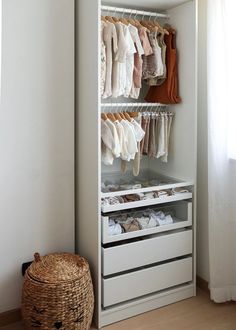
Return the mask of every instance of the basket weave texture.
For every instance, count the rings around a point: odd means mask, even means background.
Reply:
[[[94,298],[93,289],[88,262],[82,256],[67,253],[59,254],[50,254],[42,257],[36,252],[35,260],[27,270],[25,276],[22,293],[22,316],[26,329],[39,329],[46,330],[51,329],[74,330],[86,330],[90,329],[93,314],[94,304]]]

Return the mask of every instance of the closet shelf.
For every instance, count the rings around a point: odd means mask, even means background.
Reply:
[[[113,102],[115,103],[101,103],[101,107],[168,107],[169,105],[170,104],[153,103],[146,102],[142,103],[141,102],[129,103],[117,103]]]
[[[120,13],[125,14],[129,14],[137,16],[144,16],[164,18],[168,18],[170,17],[168,14],[164,13],[153,12],[151,11],[138,10],[130,8],[124,8],[112,6],[106,6],[105,5],[101,6],[101,8],[102,11],[112,12],[114,14],[119,12]]]
[[[101,198],[120,196],[124,195],[142,193],[146,193],[156,191],[171,189],[186,187],[192,187],[195,183],[192,181],[186,181],[161,174],[155,171],[146,169],[141,171],[138,177],[134,177],[132,172],[128,171],[121,177],[119,171],[110,172],[106,172],[102,174],[102,179]]]

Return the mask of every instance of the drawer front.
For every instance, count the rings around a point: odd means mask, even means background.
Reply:
[[[185,230],[185,231],[164,235],[139,241],[109,248],[102,248],[102,271],[104,276],[144,266],[146,265],[163,261],[192,253],[192,230]]]
[[[139,297],[148,294],[152,293],[187,282],[192,281],[192,258],[186,258],[181,260],[175,261],[161,265],[126,274],[107,279],[102,279],[103,289],[103,306],[106,307]]]
[[[116,211],[130,209],[155,205],[166,203],[190,199],[192,199],[192,194],[193,193],[189,192],[187,193],[183,193],[175,195],[167,196],[166,197],[149,199],[137,201],[125,203],[110,205],[105,205],[101,206],[102,212],[105,213],[114,212]]]

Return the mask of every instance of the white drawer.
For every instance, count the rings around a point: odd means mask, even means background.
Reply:
[[[106,307],[120,303],[129,300],[165,289],[188,282],[192,281],[192,257],[179,260],[157,266],[122,275],[107,279],[102,279],[103,289],[103,295],[102,302],[104,307]]]
[[[109,219],[115,217],[111,216],[101,216],[102,236],[102,243],[109,243],[129,239],[142,236],[159,233],[172,230],[183,228],[192,225],[192,202],[182,201],[177,203],[163,206],[156,208],[152,208],[155,210],[161,210],[165,212],[173,212],[175,216],[174,219],[174,223],[167,225],[155,227],[147,229],[124,233],[117,235],[113,236],[109,234]]]
[[[192,230],[184,230],[184,231],[167,234],[160,236],[146,239],[135,242],[108,248],[102,248],[102,267],[103,275],[105,276],[144,266],[146,265],[163,261],[192,253]]]
[[[191,192],[185,193],[183,193],[175,195],[167,196],[160,198],[156,198],[144,200],[136,201],[125,203],[110,205],[102,205],[101,208],[102,212],[105,213],[135,208],[143,207],[173,202],[192,198],[192,194]]]

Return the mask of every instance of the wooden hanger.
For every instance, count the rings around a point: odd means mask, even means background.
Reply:
[[[132,25],[136,27],[137,27],[137,23],[134,19],[130,18],[128,18],[127,21]]]
[[[156,32],[156,28],[151,25],[150,22],[151,21],[146,21],[142,20],[141,19],[140,24],[148,29],[153,32]]]
[[[138,117],[139,112],[135,111],[131,111],[130,113],[129,111],[129,115],[131,118],[135,118]]]
[[[126,19],[122,17],[122,18],[119,19],[119,21],[126,25],[129,25],[129,22],[126,20],[128,19]]]
[[[130,117],[128,112],[124,112],[124,115],[126,119],[130,122],[131,122],[131,117]]]
[[[105,17],[103,16],[101,16],[101,20],[106,23],[107,22]]]
[[[108,119],[106,114],[105,113],[101,113],[101,117],[104,121]]]
[[[114,118],[115,116],[116,120],[121,121],[122,119],[119,113],[114,113]]]
[[[109,22],[113,24],[116,23],[113,19],[113,17],[109,16],[105,16],[105,19]]]
[[[159,30],[161,33],[169,35],[169,31],[161,26],[158,22],[159,21],[154,20],[153,23],[153,24],[159,28]]]
[[[117,121],[116,120],[116,119],[113,113],[107,113],[107,115],[108,119],[109,119],[113,122]]]
[[[173,29],[171,25],[167,23],[164,25],[164,28],[167,32],[168,30],[168,34],[169,33],[175,34],[176,33],[175,29]]]
[[[117,23],[118,21],[119,23],[119,19],[117,17],[113,16],[112,17],[113,21]]]
[[[123,118],[125,120],[126,119],[123,113],[122,112],[120,113],[119,114],[122,120]]]

